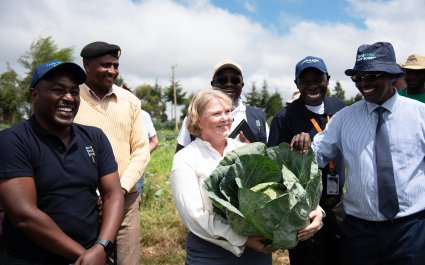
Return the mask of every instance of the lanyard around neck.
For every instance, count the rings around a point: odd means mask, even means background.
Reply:
[[[311,118],[310,120],[313,125],[317,131],[319,133],[323,131],[321,127],[319,125],[315,119],[316,118]],[[331,160],[328,162],[329,168],[330,169],[332,173],[333,172],[335,167],[334,168],[334,164],[332,160]],[[330,115],[326,115],[327,121],[328,123],[330,118],[329,116]]]

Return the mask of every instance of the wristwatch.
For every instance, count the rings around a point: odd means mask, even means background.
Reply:
[[[105,251],[107,255],[108,256],[112,256],[114,252],[114,245],[111,241],[103,239],[97,239],[95,242],[95,244],[99,244],[103,246]]]

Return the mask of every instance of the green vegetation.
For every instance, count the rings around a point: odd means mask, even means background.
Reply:
[[[239,234],[249,236],[262,235],[270,240],[268,247],[275,248],[294,248],[298,243],[297,232],[309,224],[309,213],[318,206],[322,190],[321,179],[321,173],[315,160],[312,150],[305,155],[290,150],[290,146],[287,142],[276,146],[267,148],[264,143],[252,143],[229,152],[206,180],[203,185],[213,203],[215,211],[226,217],[233,230]]]
[[[177,133],[171,130],[158,130],[158,135],[160,143],[158,149],[152,154],[150,163],[146,171],[141,210],[141,237],[142,265],[183,265],[185,258],[185,248],[186,230],[176,210],[172,199],[170,186],[168,180],[171,168],[173,155],[174,155],[176,144]],[[285,265],[289,264],[287,252],[280,249],[273,254],[273,265]]]
[[[159,145],[158,149],[152,154],[150,163],[146,171],[145,178],[145,183],[143,191],[141,211],[141,238],[142,264],[146,265],[169,264],[184,264],[185,252],[185,242],[186,230],[175,208],[172,200],[171,191],[168,179],[171,168],[173,155],[175,150],[177,134],[173,131],[169,130],[158,130]]]

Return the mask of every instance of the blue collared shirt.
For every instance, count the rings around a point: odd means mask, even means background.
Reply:
[[[327,125],[325,130],[314,137],[312,147],[315,152],[319,165],[323,165],[336,154],[336,150],[340,150],[346,162],[347,171],[346,180],[346,192],[344,196],[344,205],[346,213],[362,219],[375,221],[386,220],[378,210],[378,193],[375,150],[374,146],[377,122],[377,115],[374,111],[379,105],[362,100],[336,113]],[[410,215],[425,209],[425,104],[396,94],[381,105],[388,110],[383,115],[389,134],[391,152],[400,211],[395,218]]]

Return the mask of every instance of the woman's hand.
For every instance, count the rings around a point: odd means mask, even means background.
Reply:
[[[263,254],[271,253],[274,251],[273,249],[265,248],[264,242],[267,240],[265,237],[259,236],[249,236],[245,244],[247,248],[248,247],[257,251],[258,252],[265,253]]]
[[[322,228],[323,224],[322,220],[323,218],[323,214],[320,208],[318,207],[317,209],[312,211],[309,215],[311,223],[307,226],[301,230],[298,231],[298,238],[300,241],[304,241],[309,239]]]

